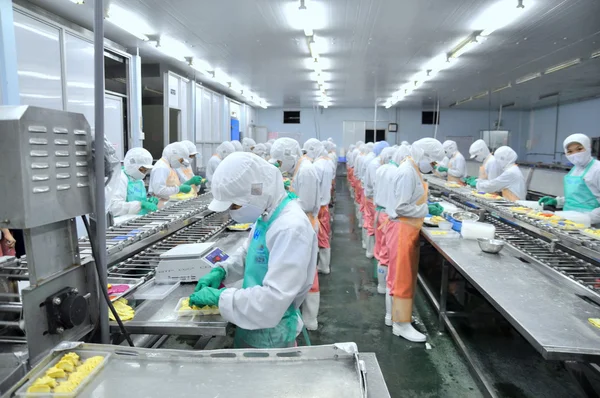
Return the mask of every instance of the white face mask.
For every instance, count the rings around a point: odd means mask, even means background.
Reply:
[[[248,204],[250,205],[245,205],[236,210],[229,210],[230,216],[238,223],[254,223],[261,215],[265,211],[254,205]]]
[[[184,159],[182,164],[184,168],[185,167],[189,167],[190,165],[190,161],[186,159]]]
[[[591,159],[591,155],[589,151],[585,150],[587,151],[577,153],[570,155],[566,156],[569,161],[576,166],[580,167],[584,167],[585,166],[589,163]]]
[[[136,169],[131,171],[130,176],[131,177],[136,180],[141,180],[145,178],[146,174],[141,172],[139,169]]]
[[[477,154],[475,159],[480,162],[484,162],[486,157],[482,154]]]

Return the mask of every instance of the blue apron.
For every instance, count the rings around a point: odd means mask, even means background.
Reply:
[[[572,176],[573,168],[564,178],[565,203],[563,209],[563,210],[568,211],[589,212],[599,207],[600,207],[600,204],[585,182],[584,178],[596,160],[592,160],[586,168],[581,176]]]
[[[278,325],[272,328],[253,330],[248,330],[238,327],[235,336],[235,348],[279,348],[294,347],[296,338],[298,321],[300,318],[300,312],[291,304],[284,314]],[[281,211],[292,199],[287,196],[276,209],[270,219],[266,222],[260,217],[256,222],[252,240],[249,245],[247,254],[245,260],[245,267],[243,284],[243,288],[249,288],[255,286],[262,286],[264,278],[268,270],[269,254],[266,243],[266,234],[271,224],[279,215]]]
[[[147,198],[147,194],[145,186],[143,180],[135,180],[125,173],[128,179],[127,192],[126,201],[129,202],[137,201],[144,202]],[[144,215],[148,213],[148,211],[144,209],[140,209],[139,215]]]

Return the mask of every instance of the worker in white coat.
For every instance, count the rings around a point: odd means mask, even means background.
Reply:
[[[366,171],[368,164],[376,157],[373,151],[375,144],[371,143],[366,144],[368,151],[361,161],[360,169],[361,168],[359,175],[360,175],[360,189],[362,190],[361,195],[361,203],[359,208],[361,216],[362,238],[362,245],[363,249],[367,249],[368,226],[370,219],[369,209],[367,209],[367,199],[365,195],[365,179]]]
[[[446,156],[449,160],[447,166],[437,166],[436,170],[439,172],[447,172],[447,180],[450,182],[454,182],[461,185],[464,185],[462,179],[467,176],[466,166],[466,162],[464,157],[458,150],[456,142],[451,140],[448,140],[444,142],[443,146]]]
[[[185,146],[189,153],[188,162],[189,162],[187,166],[176,169],[179,178],[181,183],[184,184],[188,182],[194,182],[197,184],[187,184],[192,186],[192,192],[197,195],[201,184],[205,182],[203,178],[199,176],[195,176],[193,169],[193,163],[198,153],[197,149],[195,144],[188,140],[180,141],[181,144]]]
[[[366,258],[373,258],[374,254],[375,238],[374,222],[375,216],[375,204],[373,199],[374,195],[374,184],[377,170],[381,165],[380,153],[390,145],[385,141],[379,141],[374,146],[372,159],[369,161],[369,157],[366,158],[365,162],[369,162],[366,165],[363,179],[364,183],[364,217],[363,230],[365,230],[366,238]]]
[[[435,167],[428,167],[424,164],[419,166],[421,169],[423,173],[433,172],[433,174],[437,177],[445,179],[448,177],[447,169],[449,161],[449,158],[446,156],[445,155],[441,162],[437,163],[436,163]],[[422,163],[426,163],[426,161],[422,161]],[[441,169],[442,171],[439,170]]]
[[[253,149],[256,144],[256,143],[252,138],[246,137],[242,139],[242,146],[244,151],[247,152],[252,152]]]
[[[326,150],[323,146],[318,144],[318,140],[315,139],[310,145],[305,144],[305,148],[307,152],[306,156],[312,160],[319,180],[319,210],[317,219],[319,224],[318,233],[317,237],[318,241],[319,253],[317,265],[318,272],[325,274],[330,274],[330,268],[331,249],[330,242],[331,222],[329,209],[329,205],[331,198],[331,190],[334,177],[333,168],[331,161]],[[308,139],[307,143],[312,141]]]
[[[507,146],[502,146],[495,151],[495,158],[497,167],[501,169],[502,173],[497,177],[491,180],[476,180],[475,184],[471,181],[471,186],[475,186],[478,191],[489,193],[501,192],[502,196],[506,199],[515,202],[518,200],[525,200],[527,191],[525,179],[521,171],[516,163],[517,159],[517,155],[514,150]]]
[[[148,198],[146,188],[143,181],[147,173],[151,172],[153,159],[149,151],[142,148],[132,148],[126,154],[124,160],[124,165],[120,175],[119,182],[114,191],[110,201],[109,210],[114,217],[129,215],[142,215],[157,210],[158,198]]]
[[[169,200],[170,196],[180,193],[189,193],[191,190],[191,182],[182,184],[177,174],[176,169],[189,165],[188,157],[189,153],[186,147],[180,143],[171,143],[164,148],[162,158],[155,164],[151,172],[149,187],[150,194],[159,198],[159,209]]]
[[[239,140],[233,140],[231,142],[235,149],[235,152],[244,152],[243,147]]]
[[[299,310],[307,295],[316,274],[317,249],[316,234],[298,203],[286,194],[281,173],[265,160],[251,154],[236,152],[224,159],[214,175],[211,189],[214,200],[209,205],[210,210],[220,212],[228,210],[232,218],[239,223],[255,223],[244,245],[225,261],[220,263],[198,282],[194,293],[190,297],[190,304],[198,306],[217,305],[223,318],[236,325],[235,348],[276,348],[293,347],[303,325]],[[244,278],[242,288],[219,288],[227,277],[226,283]]]
[[[480,139],[471,144],[469,151],[470,158],[482,163],[479,169],[479,173],[477,179],[482,180],[493,180],[502,173],[502,170],[497,166],[495,157],[490,151],[484,140]]]
[[[262,158],[264,158],[266,152],[266,148],[265,144],[260,143],[258,144],[257,144],[253,147],[251,152],[258,156]]]
[[[561,208],[565,211],[574,211],[587,214],[590,218],[590,224],[595,225],[600,224],[600,162],[592,157],[591,152],[591,142],[589,136],[582,134],[572,134],[564,140],[563,145],[564,151],[568,161],[572,163],[573,167],[570,171],[564,178],[564,197],[559,197],[555,198],[547,196],[539,200],[540,204]]]
[[[421,160],[426,159],[429,163],[441,161],[444,155],[444,151],[441,143],[433,138],[425,138],[414,142],[410,149],[410,155],[402,159],[403,154],[399,151],[394,155],[394,162],[400,165],[393,175],[392,180],[384,182],[390,184],[394,193],[394,200],[386,204],[386,212],[389,218],[389,224],[386,232],[389,257],[389,263],[387,279],[392,301],[392,318],[393,334],[414,342],[424,342],[427,338],[411,325],[413,302],[416,286],[419,261],[419,252],[420,232],[425,216],[429,213],[427,185],[423,179],[418,165]]]
[[[348,150],[346,154],[346,160],[347,180],[349,185],[349,189],[351,197],[354,198],[353,182],[354,178],[353,174],[354,172],[352,161],[353,161],[352,157],[353,157],[355,147],[357,147],[353,144],[348,147]]]
[[[206,171],[207,179],[210,183],[212,181],[214,173],[221,162],[228,156],[236,151],[236,150],[232,142],[225,141],[217,147],[215,152],[209,160],[206,167]]]
[[[263,158],[268,161],[269,159],[270,161],[270,154],[272,147],[272,143],[270,142],[268,142],[264,144],[266,149]]]

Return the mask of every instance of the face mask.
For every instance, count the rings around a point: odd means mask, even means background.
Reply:
[[[139,169],[136,169],[131,171],[130,176],[131,177],[136,180],[141,180],[145,178],[146,174],[141,172]]]
[[[229,210],[230,215],[232,219],[238,223],[253,223],[261,216],[264,211],[258,207],[254,205],[248,204],[250,205],[245,205],[236,210]]]
[[[189,161],[186,159],[184,159],[182,164],[184,168],[185,167],[189,167],[190,165],[190,161]]]
[[[480,162],[482,162],[486,159],[485,158],[482,154],[478,154],[475,159]]]
[[[569,161],[576,166],[581,167],[586,166],[589,162],[591,159],[591,154],[586,150],[585,152],[581,152],[566,156]]]
[[[419,168],[421,172],[425,174],[429,173],[433,171],[433,169],[431,165],[428,160],[423,160],[419,162]]]

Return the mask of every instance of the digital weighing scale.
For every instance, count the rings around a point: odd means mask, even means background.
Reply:
[[[213,267],[218,263],[226,260],[229,256],[219,248],[214,246],[215,242],[204,242],[206,243],[186,244],[180,245],[160,255],[160,261],[156,271],[156,282],[161,283],[166,283],[179,281],[186,282],[196,282],[203,276],[210,272]]]

